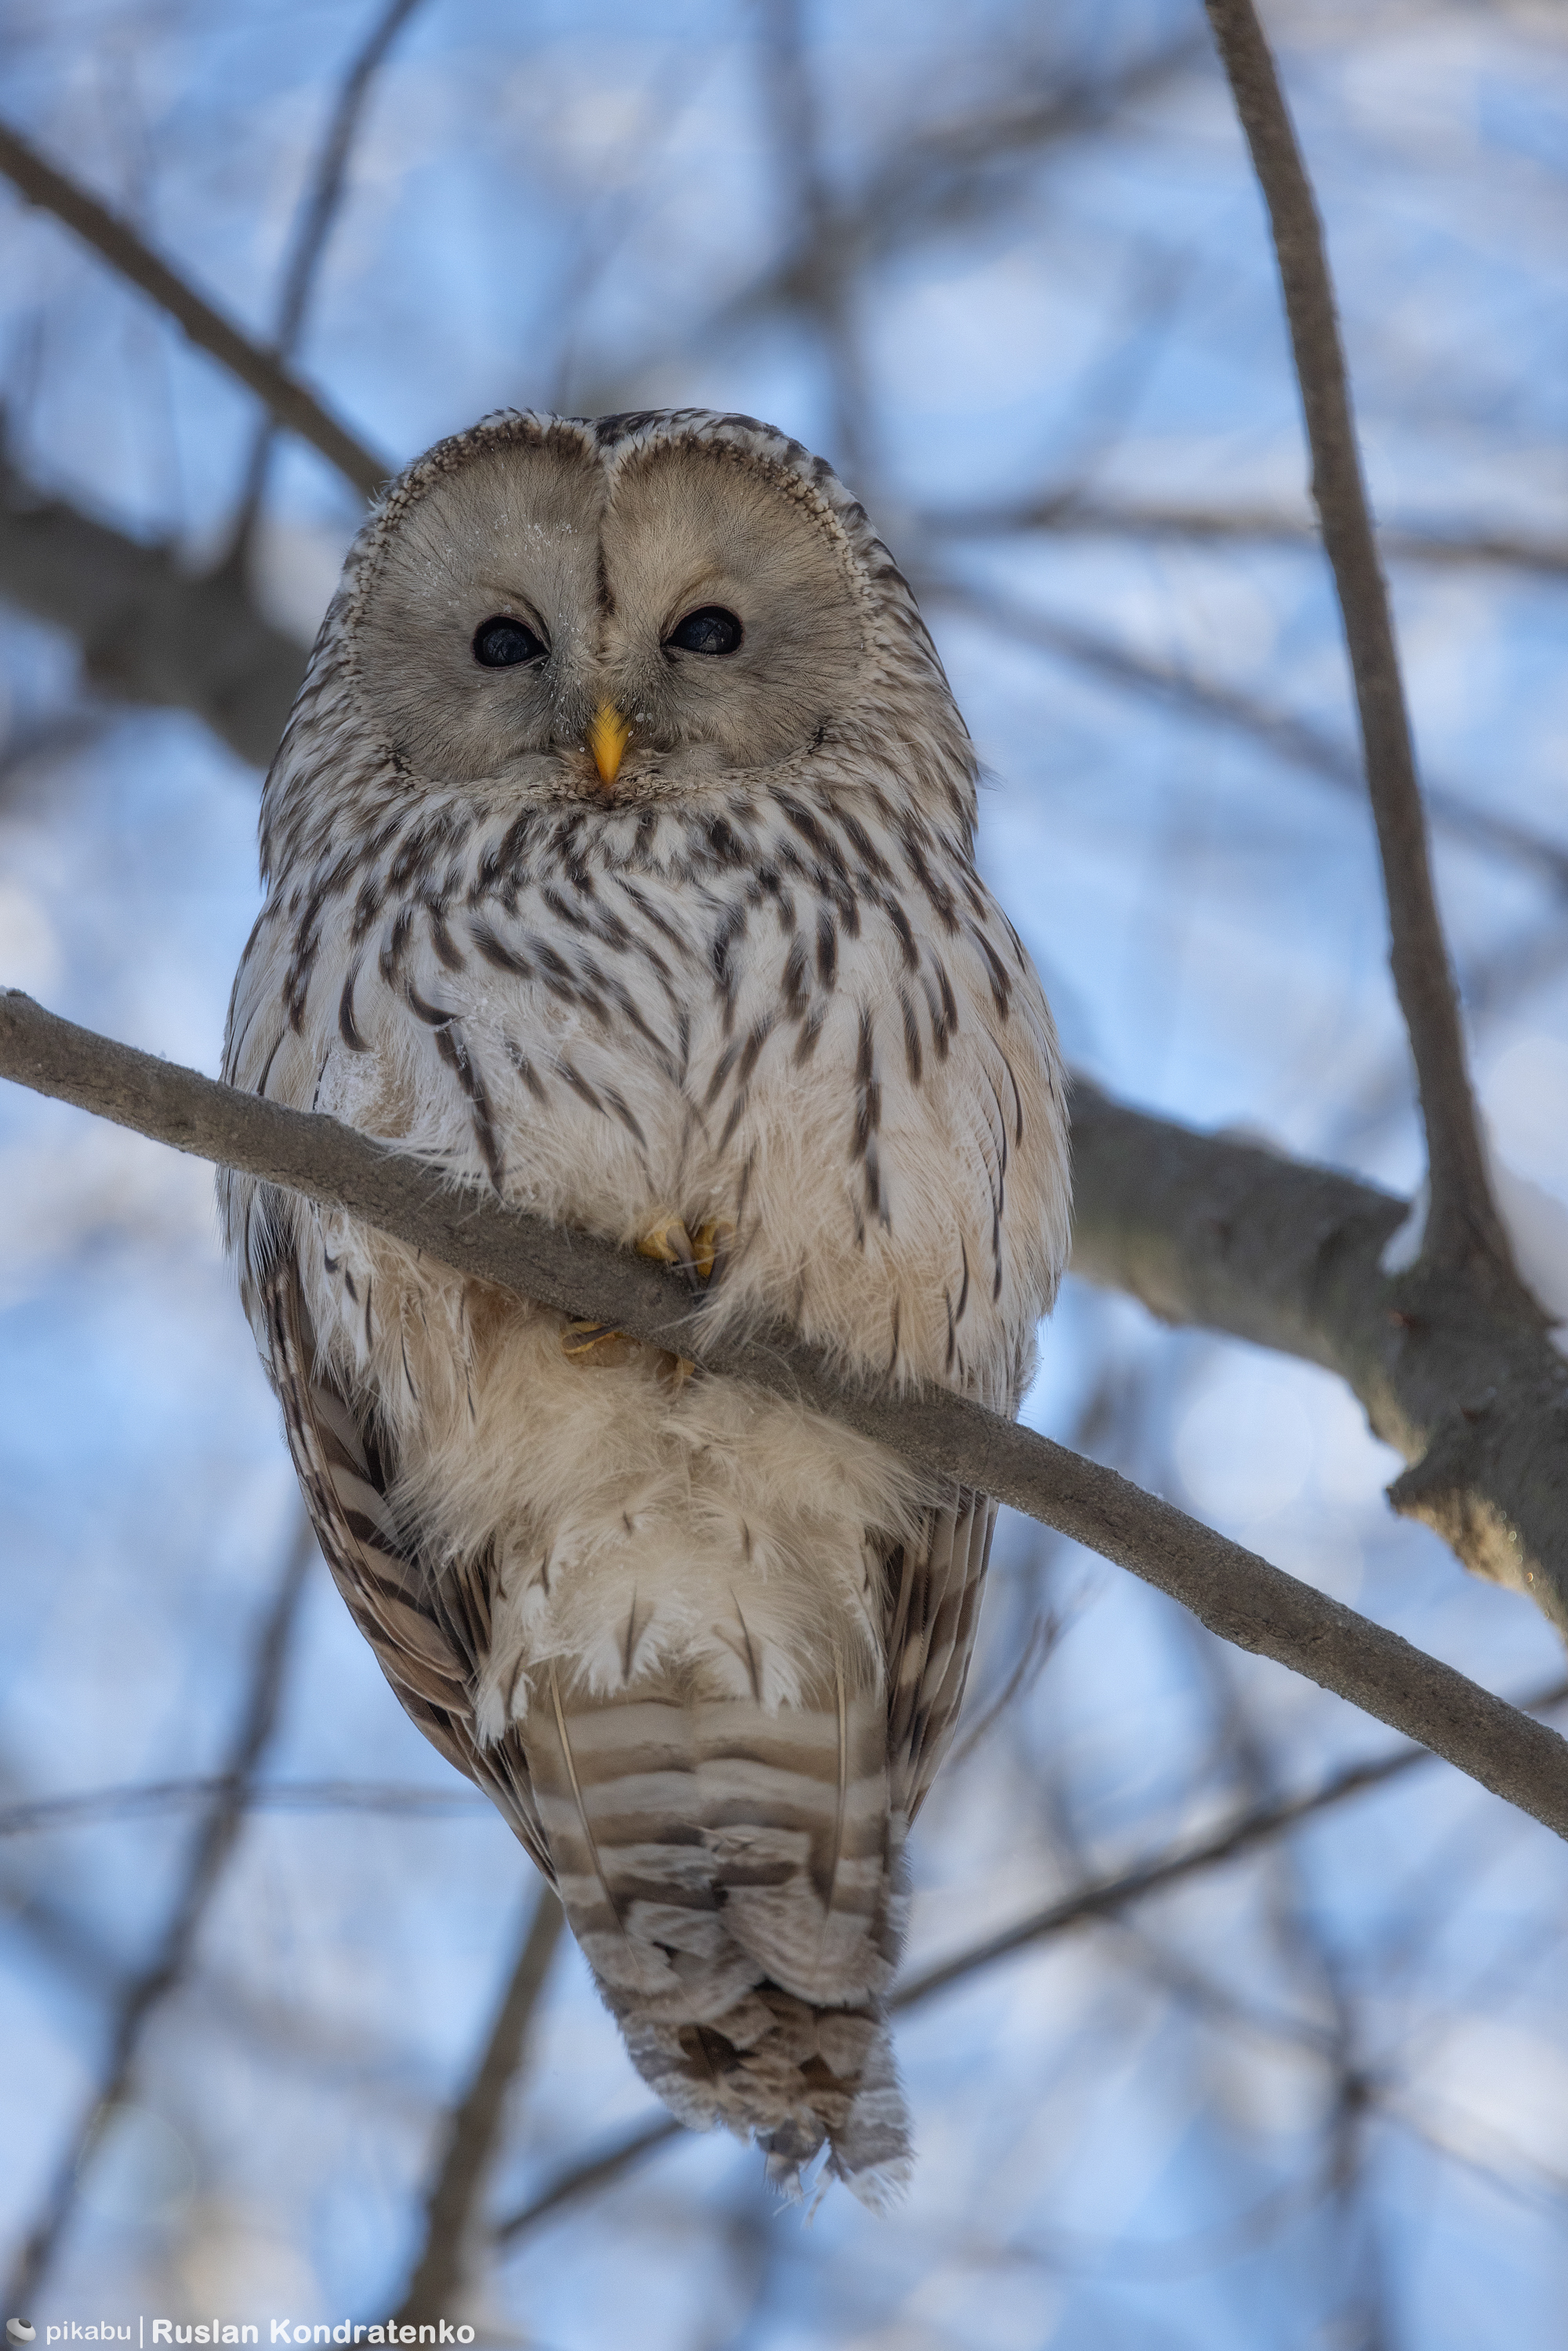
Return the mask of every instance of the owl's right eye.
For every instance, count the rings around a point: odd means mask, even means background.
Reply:
[[[483,622],[475,633],[472,647],[475,659],[484,667],[496,669],[536,662],[548,656],[549,647],[528,625],[510,616],[496,615]]]

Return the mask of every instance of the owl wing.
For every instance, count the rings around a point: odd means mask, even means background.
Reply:
[[[485,1749],[473,1735],[473,1694],[490,1644],[491,1585],[485,1562],[467,1560],[432,1580],[408,1554],[387,1502],[391,1467],[340,1390],[317,1369],[315,1342],[293,1252],[285,1248],[250,1276],[291,1455],[323,1554],[344,1602],[407,1714],[446,1759],[490,1796],[547,1878],[554,1874],[517,1732]],[[908,1819],[917,1814],[951,1740],[963,1697],[997,1510],[990,1499],[961,1488],[951,1501],[929,1512],[921,1540],[896,1547],[887,1561],[889,1774]]]
[[[960,1487],[950,1502],[929,1512],[921,1541],[898,1547],[888,1559],[888,1752],[891,1783],[911,1822],[917,1813],[950,1742],[963,1698],[998,1505],[986,1496]]]
[[[489,1645],[491,1593],[486,1562],[468,1560],[434,1580],[424,1573],[402,1543],[387,1501],[391,1468],[340,1391],[317,1370],[315,1342],[293,1252],[286,1248],[250,1275],[275,1390],[282,1406],[288,1446],[320,1547],[342,1598],[405,1711],[436,1748],[492,1799],[546,1878],[555,1878],[519,1741],[515,1731],[482,1749],[473,1732],[472,1695]]]

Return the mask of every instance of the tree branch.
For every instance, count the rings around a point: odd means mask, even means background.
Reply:
[[[1456,1282],[1426,1262],[1391,1279],[1380,1272],[1380,1253],[1406,1214],[1405,1203],[1350,1177],[1218,1136],[1207,1136],[1114,1102],[1079,1079],[1072,1093],[1075,1212],[1073,1270],[1137,1297],[1164,1322],[1204,1326],[1319,1364],[1343,1376],[1365,1406],[1373,1429],[1412,1465],[1389,1490],[1396,1510],[1432,1525],[1472,1572],[1524,1593],[1568,1633],[1568,1368],[1534,1312]]]
[[[1490,1195],[1467,1069],[1457,994],[1431,882],[1427,835],[1392,620],[1370,516],[1352,415],[1348,382],[1320,220],[1270,53],[1251,0],[1205,0],[1270,215],[1312,460],[1312,487],[1337,590],[1353,673],[1389,913],[1393,974],[1411,1042],[1427,1133],[1431,1202],[1423,1241],[1424,1260],[1452,1274],[1482,1256],[1511,1274],[1511,1252]]]
[[[330,117],[326,136],[299,214],[287,269],[271,355],[281,367],[291,361],[298,345],[311,289],[341,197],[349,161],[365,103],[375,78],[392,46],[422,0],[386,0],[350,62]],[[276,427],[269,414],[258,427],[231,537],[234,553],[243,561],[260,505]]]
[[[256,1782],[228,1772],[207,1777],[125,1783],[0,1805],[0,1840],[130,1818],[144,1818],[208,1805],[236,1792],[244,1811],[308,1811],[428,1815],[488,1809],[489,1800],[473,1788],[347,1780]]]
[[[397,2325],[437,2322],[449,2314],[464,2281],[464,2255],[476,2219],[486,2173],[500,2131],[507,2094],[522,2060],[528,2030],[566,1920],[555,1890],[541,1884],[507,1988],[466,2093],[450,2117],[443,2159],[426,2204],[424,2242],[404,2298],[392,2317]]]
[[[245,760],[265,769],[273,756],[304,673],[306,656],[299,645],[260,618],[233,566],[203,580],[183,572],[170,549],[145,546],[57,501],[39,499],[14,473],[0,474],[0,595],[36,617],[69,632],[79,642],[87,674],[96,687],[134,704],[186,709],[204,720]]]
[[[29,203],[49,212],[176,320],[193,343],[216,360],[260,398],[279,423],[309,444],[367,496],[373,496],[396,469],[361,442],[264,350],[226,319],[154,253],[126,223],[44,159],[10,128],[0,124],[0,170]]]
[[[1190,506],[1096,496],[1072,486],[1013,504],[927,511],[919,516],[920,528],[935,539],[1008,537],[1039,531],[1066,537],[1101,537],[1320,548],[1322,533],[1309,516],[1272,507]],[[1385,557],[1441,566],[1496,565],[1558,578],[1568,572],[1568,544],[1486,529],[1460,534],[1437,527],[1377,525],[1377,541]]]
[[[282,1687],[289,1636],[308,1568],[318,1553],[313,1533],[303,1513],[264,1627],[225,1772],[219,1777],[215,1799],[193,1844],[177,1900],[154,1960],[132,1979],[120,2001],[106,2067],[73,2133],[39,2217],[24,2241],[6,2290],[12,2310],[29,2308],[68,2222],[79,2181],[92,2156],[100,2127],[131,2084],[144,2027],[154,2010],[172,1992],[187,1969],[204,1916],[239,1833],[246,1808],[246,1790],[271,1735]]]
[[[1134,650],[1080,622],[1037,611],[1013,600],[911,567],[924,608],[942,605],[981,617],[1021,642],[1057,655],[1197,723],[1221,726],[1260,743],[1274,756],[1364,803],[1364,769],[1354,752],[1309,722],[1214,679]],[[1568,848],[1522,824],[1469,802],[1458,791],[1427,786],[1427,799],[1435,824],[1475,850],[1530,869],[1568,895]]]
[[[1353,1797],[1383,1787],[1430,1759],[1428,1750],[1416,1745],[1347,1768],[1314,1791],[1261,1804],[1244,1813],[1207,1838],[1113,1876],[1090,1881],[1004,1929],[935,1964],[899,1987],[889,2003],[894,2013],[905,2013],[1008,1957],[1062,1936],[1077,1927],[1117,1915],[1127,1906],[1250,1851]],[[529,2203],[496,2226],[497,2243],[511,2245],[534,2231],[551,2213],[612,2182],[647,2156],[683,2136],[683,2126],[670,2118],[642,2126],[561,2172]],[[1568,1683],[1559,1682],[1520,1703],[1530,1713],[1546,1712],[1568,1699]]]
[[[825,1353],[782,1327],[753,1336],[716,1336],[685,1283],[635,1255],[444,1183],[437,1171],[326,1116],[290,1110],[110,1041],[47,1013],[21,991],[0,993],[0,1073],[169,1144],[348,1211],[453,1268],[559,1311],[594,1319],[694,1360],[708,1370],[801,1401],[904,1454],[929,1472],[985,1492],[1084,1543],[1178,1599],[1221,1637],[1289,1666],[1425,1745],[1568,1838],[1568,1743],[1452,1669],[1100,1466],[946,1390],[919,1386],[894,1396],[842,1374]]]

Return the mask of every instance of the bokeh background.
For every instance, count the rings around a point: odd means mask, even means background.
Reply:
[[[987,768],[980,857],[1043,971],[1074,1063],[1125,1099],[1412,1188],[1421,1162],[1334,606],[1308,516],[1300,420],[1262,214],[1199,8],[1190,1],[562,1],[4,0],[0,110],[398,462],[488,409],[706,404],[767,416],[836,462],[915,581]],[[568,1941],[549,1965],[444,2314],[538,2351],[1440,2351],[1562,2345],[1568,2301],[1568,1857],[1547,1833],[1430,1761],[1269,1833],[1269,1809],[1396,1745],[1339,1700],[1215,1642],[1169,1602],[1040,1528],[1004,1520],[965,1730],[916,1833],[911,1973],[1080,1886],[1264,1815],[1246,1850],[964,1978],[899,2027],[921,2158],[908,2202],[879,2220],[835,2191],[810,2222],[772,2208],[754,2154],[688,2135],[599,2179],[583,2168],[657,2117]],[[521,1852],[402,1716],[307,1544],[273,1405],[218,1251],[208,1169],[11,1088],[0,1097],[0,2251],[36,2321],[382,2318],[407,2291],[450,2118],[481,2058],[538,1893]],[[1568,1201],[1568,16],[1521,0],[1281,0],[1267,11],[1327,225],[1482,1098],[1503,1160]],[[360,509],[354,493],[57,225],[0,190],[0,978],[109,1033],[215,1072],[230,977],[256,909],[256,720],[205,724],[181,680],[238,609],[286,675],[312,635]],[[1562,1676],[1559,1645],[1523,1599],[1479,1583],[1382,1499],[1396,1464],[1333,1379],[1069,1282],[1026,1414],[1512,1697]],[[136,596],[104,586],[128,542],[151,560]],[[145,581],[211,581],[171,622]]]

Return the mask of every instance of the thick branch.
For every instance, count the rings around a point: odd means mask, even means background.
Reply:
[[[635,1255],[446,1185],[427,1164],[398,1154],[328,1117],[288,1110],[103,1039],[48,1014],[18,990],[0,994],[0,1073],[173,1145],[339,1207],[465,1273],[559,1310],[612,1324],[715,1371],[798,1399],[905,1455],[930,1473],[960,1480],[1083,1542],[1178,1599],[1221,1637],[1289,1666],[1439,1753],[1490,1788],[1568,1837],[1568,1743],[1441,1663],[1103,1468],[945,1389],[918,1388],[895,1395],[845,1377],[821,1352],[784,1329],[745,1337],[715,1336],[684,1284]]]
[[[265,769],[275,751],[306,666],[302,648],[262,620],[232,567],[204,580],[183,572],[169,549],[142,545],[58,502],[39,500],[12,474],[0,482],[0,597],[78,637],[89,680],[105,692],[138,704],[185,708],[203,719],[244,759]]]
[[[1312,454],[1313,494],[1339,599],[1354,677],[1389,912],[1393,975],[1410,1038],[1426,1126],[1431,1192],[1423,1257],[1452,1273],[1483,1252],[1503,1269],[1511,1265],[1509,1246],[1490,1196],[1467,1069],[1457,994],[1431,882],[1426,827],[1389,605],[1375,538],[1351,412],[1348,381],[1321,223],[1270,53],[1251,0],[1205,0],[1269,211]]]
[[[1113,1102],[1079,1080],[1071,1100],[1076,1209],[1073,1269],[1086,1278],[1134,1294],[1165,1322],[1209,1327],[1323,1365],[1343,1376],[1365,1406],[1373,1429],[1412,1465],[1389,1491],[1396,1508],[1435,1527],[1472,1571],[1525,1593],[1568,1633],[1568,1370],[1535,1313],[1458,1283],[1426,1263],[1390,1280],[1379,1270],[1381,1250],[1406,1214],[1405,1203],[1347,1176],[1218,1136],[1206,1136]]]
[[[146,246],[132,228],[51,164],[10,129],[0,124],[0,169],[28,202],[48,211],[177,321],[192,342],[215,359],[261,399],[279,423],[312,445],[367,496],[374,495],[395,469],[361,442],[266,352],[210,305]]]

